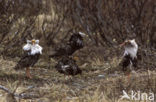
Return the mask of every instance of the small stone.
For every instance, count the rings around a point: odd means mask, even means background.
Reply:
[[[106,77],[103,75],[98,75],[98,77]]]

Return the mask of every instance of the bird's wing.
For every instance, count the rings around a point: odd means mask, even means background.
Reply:
[[[19,63],[25,63],[29,61],[30,60],[30,56],[28,54],[24,54],[19,61]]]
[[[31,64],[31,56],[27,55],[29,54],[24,54],[18,62],[17,65],[13,68],[17,70],[20,69],[27,67],[29,67]]]

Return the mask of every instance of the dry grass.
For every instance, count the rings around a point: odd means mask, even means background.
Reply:
[[[19,71],[17,72],[13,70],[13,66],[17,63],[16,62],[9,60],[5,60],[1,58],[0,61],[1,68],[0,71],[0,83],[8,88],[12,91],[13,91],[17,88],[16,93],[22,93],[20,92],[31,93],[36,94],[40,96],[40,98],[28,99],[21,99],[20,102],[31,102],[29,101],[38,102],[130,102],[127,100],[120,100],[120,98],[122,94],[122,90],[127,90],[125,91],[130,92],[132,90],[140,90],[148,93],[151,89],[151,91],[155,92],[156,88],[156,74],[154,71],[142,72],[137,71],[138,74],[132,73],[132,77],[131,77],[130,81],[128,81],[126,76],[121,73],[123,72],[117,72],[120,74],[108,74],[105,70],[109,65],[109,68],[115,67],[118,62],[117,63],[117,58],[113,58],[113,61],[110,63],[107,62],[103,63],[98,60],[94,66],[96,70],[84,70],[82,75],[78,75],[73,77],[72,80],[64,80],[64,75],[57,73],[55,69],[52,66],[49,70],[46,65],[48,64],[41,61],[39,61],[43,63],[37,63],[35,67],[31,69],[31,72],[34,77],[33,79],[27,79],[25,76],[24,69],[23,71]],[[4,91],[0,90],[0,102],[6,102],[8,95]],[[26,90],[30,87],[35,87],[28,90]],[[100,67],[96,66],[100,63]],[[109,64],[105,66],[106,63],[108,63]]]

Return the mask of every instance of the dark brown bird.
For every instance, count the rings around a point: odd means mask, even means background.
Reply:
[[[66,56],[62,57],[62,59],[58,61],[58,62],[55,67],[58,72],[63,74],[66,75],[70,75],[74,76],[75,75],[83,73],[82,72],[82,71],[78,66],[76,63],[76,61],[70,57],[66,57],[68,56],[64,57]]]
[[[70,56],[75,52],[80,49],[84,47],[83,37],[86,36],[84,33],[78,32],[80,33],[73,33],[73,34],[69,40],[68,43],[64,44],[65,45],[60,46],[57,48],[55,50],[54,54],[53,54],[48,57],[59,57],[66,56]]]

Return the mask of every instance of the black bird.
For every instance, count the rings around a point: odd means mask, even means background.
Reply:
[[[78,33],[73,33],[70,39],[69,39],[68,43],[67,43],[63,45],[58,47],[57,49],[56,47],[54,54],[53,54],[48,57],[59,57],[66,56],[70,56],[75,52],[80,49],[84,47],[83,37],[87,35],[85,34],[80,32]]]
[[[80,33],[74,33],[69,40],[69,42],[73,49],[75,49],[75,51],[80,49],[84,47],[83,37],[86,36],[84,33],[78,32]]]
[[[56,70],[60,73],[63,73],[65,75],[70,75],[74,76],[75,75],[83,73],[82,72],[82,71],[78,66],[76,63],[76,61],[70,57],[66,56],[65,56],[63,57],[62,58],[62,59],[58,61],[58,62],[55,66]]]
[[[18,62],[16,66],[15,65],[14,69],[17,70],[21,69],[26,68],[26,74],[28,78],[32,78],[30,74],[30,72],[29,67],[33,67],[36,62],[37,62],[39,58],[42,53],[42,48],[39,44],[39,40],[34,40],[34,39],[31,41],[27,40],[27,44],[23,47],[23,49],[25,52],[21,58]]]

